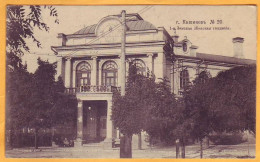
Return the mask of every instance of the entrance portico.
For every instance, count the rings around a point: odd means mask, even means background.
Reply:
[[[112,107],[112,92],[105,92],[101,93],[77,93],[76,95],[78,99],[77,128],[77,137],[74,143],[75,146],[81,146],[85,143],[97,142],[101,142],[104,141],[104,146],[106,146],[110,148],[112,148],[112,142],[115,137],[116,139],[116,131],[113,126],[112,119],[111,121]]]

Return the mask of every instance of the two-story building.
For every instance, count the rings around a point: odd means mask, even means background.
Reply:
[[[57,34],[60,41],[60,45],[51,47],[58,58],[57,71],[57,75],[62,77],[68,93],[74,94],[78,100],[77,139],[75,142],[80,145],[84,142],[103,142],[111,147],[112,139],[117,137],[117,132],[113,125],[111,118],[112,96],[114,90],[119,90],[125,84],[130,62],[134,62],[137,66],[138,72],[143,74],[149,72],[155,75],[157,82],[161,78],[168,78],[173,93],[180,95],[184,86],[190,82],[200,73],[204,71],[214,76],[220,71],[228,69],[232,67],[250,64],[255,64],[255,60],[243,59],[243,38],[238,37],[233,39],[234,49],[235,53],[234,57],[230,57],[200,53],[196,51],[198,47],[193,45],[186,37],[184,40],[179,41],[177,35],[172,36],[162,27],[156,27],[152,24],[146,21],[138,14],[127,14],[123,11],[118,15],[111,15],[103,18],[93,25],[88,26],[72,34]],[[125,58],[123,62],[122,57]]]

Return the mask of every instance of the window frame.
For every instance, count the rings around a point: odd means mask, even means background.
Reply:
[[[189,71],[187,69],[183,69],[180,73],[180,89],[183,89],[189,85],[190,81],[189,75]]]
[[[78,87],[86,85],[91,85],[91,66],[87,61],[83,61],[79,63],[76,68],[76,87]],[[84,77],[83,74],[84,74],[88,75]],[[83,79],[83,85],[81,82]],[[81,66],[86,66],[84,67]],[[81,68],[86,68],[84,69]],[[84,82],[86,81],[87,83]]]
[[[105,62],[102,66],[102,85],[107,86],[117,86],[118,82],[118,67],[115,61],[109,60]],[[108,76],[108,74],[112,74],[112,76]],[[114,83],[111,83],[112,82]]]

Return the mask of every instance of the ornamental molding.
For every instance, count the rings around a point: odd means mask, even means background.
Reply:
[[[76,71],[77,66],[81,63],[83,62],[87,62],[90,66],[90,67],[92,71],[93,63],[92,65],[92,60],[75,60],[73,63],[73,71]]]

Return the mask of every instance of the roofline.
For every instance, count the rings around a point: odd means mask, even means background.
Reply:
[[[226,61],[225,63],[225,61],[221,61],[208,59],[204,59],[197,57],[191,56],[175,55],[176,57],[181,58],[193,59],[205,61],[208,61],[220,63],[232,64],[237,65],[249,65],[252,63],[244,63],[230,62]],[[230,58],[235,58],[235,57],[224,56],[220,55],[208,54],[206,55],[217,56],[218,56]],[[256,61],[257,60],[247,59],[243,59],[237,58],[235,59],[244,60]],[[205,53],[200,53],[203,54]]]
[[[140,20],[144,20],[143,19],[138,13],[128,13],[127,12],[126,17],[135,16]],[[115,15],[107,15],[110,16],[121,16],[121,14],[117,14]]]
[[[78,45],[62,46],[51,46],[52,49],[57,52],[59,50],[73,50],[74,48],[77,49],[83,49],[94,48],[91,46],[104,46],[99,48],[113,48],[115,46],[121,47],[121,42],[118,43],[114,43],[110,44],[112,43],[96,44],[84,44]],[[154,45],[162,45],[166,42],[162,41],[148,41],[143,42],[132,42],[126,43],[126,46],[144,46],[153,44]]]
[[[85,36],[90,37],[97,37],[94,33],[91,33],[87,34],[69,34],[65,36],[68,38],[74,38],[87,37]],[[157,29],[147,29],[145,30],[136,30],[126,31],[126,34],[135,34],[139,32],[155,32],[159,30]]]

